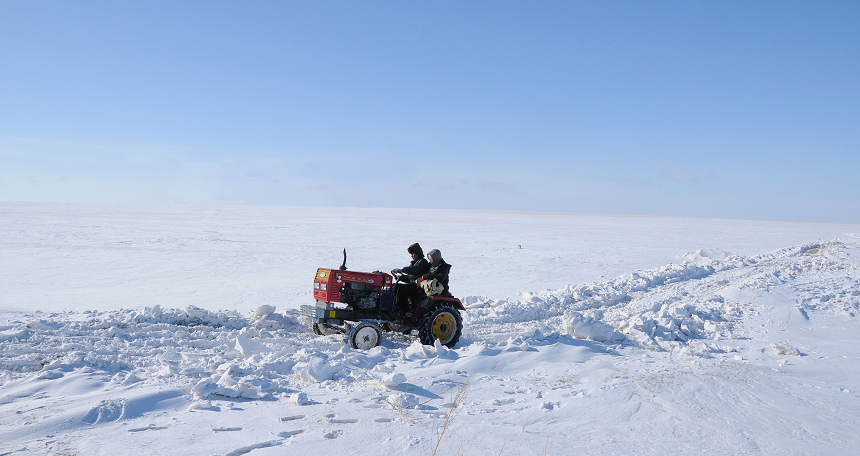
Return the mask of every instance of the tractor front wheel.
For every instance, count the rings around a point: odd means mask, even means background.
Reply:
[[[441,344],[450,348],[454,347],[460,338],[462,327],[462,320],[459,311],[452,306],[447,304],[442,304],[434,307],[422,316],[419,325],[419,336],[422,344],[427,345],[433,345],[437,339]]]
[[[380,328],[375,324],[367,322],[362,322],[352,328],[348,335],[348,343],[351,348],[355,349],[368,350],[380,344],[382,337]]]

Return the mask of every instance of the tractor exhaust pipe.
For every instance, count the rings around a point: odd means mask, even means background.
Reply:
[[[339,269],[342,270],[347,270],[346,262],[347,258],[347,256],[345,248],[343,250],[343,262]]]

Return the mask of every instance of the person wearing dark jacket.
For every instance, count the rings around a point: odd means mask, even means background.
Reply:
[[[418,278],[418,282],[422,285],[424,281],[432,281],[434,278],[442,287],[442,291],[436,294],[443,296],[450,296],[448,283],[451,266],[442,259],[441,253],[438,249],[433,249],[427,254],[430,264],[429,271]]]
[[[410,282],[404,285],[400,285],[397,291],[397,306],[402,311],[407,311],[417,316],[419,309],[429,296],[441,295],[442,296],[450,296],[448,284],[451,266],[442,259],[440,250],[434,249],[429,252],[427,256],[429,261],[429,270],[425,273],[419,276],[414,282]]]
[[[403,274],[399,276],[399,281],[411,282],[430,271],[430,265],[427,259],[424,258],[423,250],[417,242],[408,247],[407,252],[411,255],[412,259],[409,265],[403,268],[396,268],[391,271],[392,275]]]
[[[395,308],[397,312],[404,313],[408,312],[411,307],[409,303],[415,299],[420,300],[423,296],[421,288],[413,281],[430,271],[430,265],[427,259],[424,258],[424,254],[421,247],[417,242],[408,247],[407,252],[411,255],[412,259],[409,265],[403,268],[392,269],[391,274],[396,276],[399,280],[407,283],[398,286],[395,298]]]

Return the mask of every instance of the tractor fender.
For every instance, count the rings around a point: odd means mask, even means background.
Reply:
[[[465,311],[466,310],[462,303],[459,299],[454,297],[449,297],[437,296],[433,298],[434,300],[434,304],[439,303],[446,303],[453,304],[455,308]]]

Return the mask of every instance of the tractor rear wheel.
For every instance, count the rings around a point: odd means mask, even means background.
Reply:
[[[462,327],[462,321],[461,316],[458,310],[452,306],[447,304],[442,304],[434,307],[425,313],[421,318],[419,325],[419,336],[422,344],[427,345],[433,345],[437,339],[441,344],[450,348],[454,347],[460,338]]]

